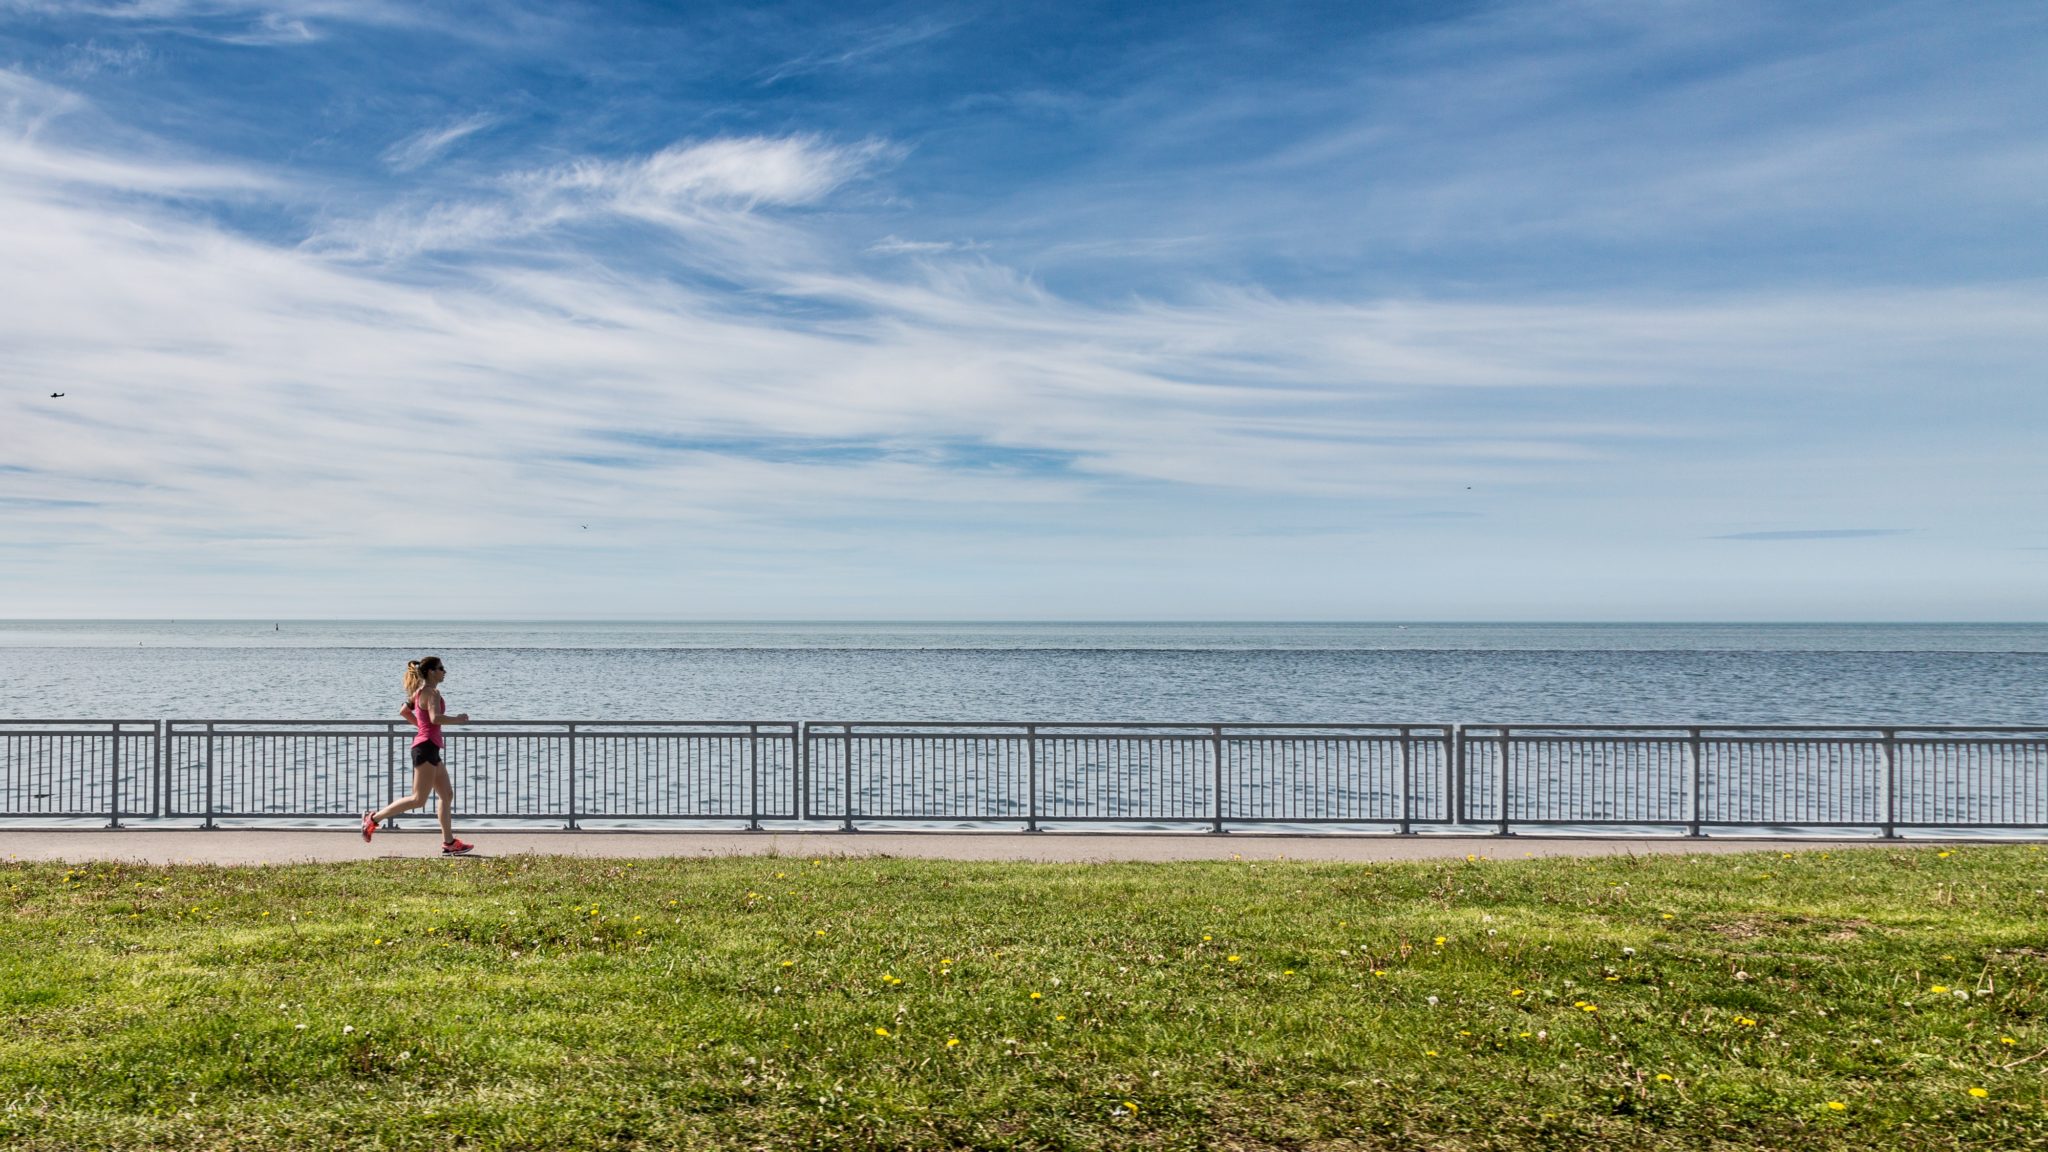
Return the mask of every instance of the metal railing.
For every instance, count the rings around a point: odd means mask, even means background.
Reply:
[[[1519,825],[1681,825],[1693,836],[1715,826],[1871,827],[1890,837],[1900,828],[2037,828],[2048,826],[2048,728],[1987,727],[1464,725],[1458,730],[1459,783],[1455,823],[1491,824],[1502,835]]]
[[[639,821],[830,822],[850,832],[865,824],[954,822],[1042,827],[1109,823],[1201,827],[1320,826],[1485,829],[1600,826],[1663,827],[1699,836],[1716,827],[1866,827],[1890,837],[1905,828],[2048,829],[2048,727],[1954,727],[1354,724],[492,721],[449,729],[444,755],[464,818]],[[409,791],[411,726],[397,721],[0,720],[0,818],[196,818],[207,828],[226,818],[349,818]]]
[[[757,829],[763,819],[796,819],[794,784],[799,725],[765,721],[480,721],[447,731],[443,760],[465,816],[488,819],[562,819],[572,829],[583,819],[735,819]],[[167,773],[165,817],[201,817],[208,828],[221,818],[306,818],[359,815],[410,791],[412,725],[396,721],[171,721],[164,721]]]
[[[0,815],[63,818],[106,817],[109,827],[119,827],[122,816],[147,817],[158,814],[161,801],[160,772],[161,765],[160,722],[152,720],[27,720],[0,720]]]
[[[1040,724],[813,722],[804,725],[806,816],[854,829],[859,821],[1021,821],[1028,831],[1043,823],[1197,823],[1221,832],[1230,823],[1393,824],[1405,831],[1441,811],[1443,770],[1454,727],[1440,724],[1367,725],[1143,723]]]

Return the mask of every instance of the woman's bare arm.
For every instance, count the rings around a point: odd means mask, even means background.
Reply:
[[[468,713],[449,715],[445,710],[445,702],[437,690],[428,694],[428,704],[430,723],[437,726],[447,723],[463,723],[469,720]]]

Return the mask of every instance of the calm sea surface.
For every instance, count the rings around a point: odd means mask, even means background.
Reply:
[[[453,709],[493,719],[1004,720],[1739,722],[2048,724],[2048,625],[1002,624],[0,621],[0,718],[385,718],[397,709],[405,659],[438,653],[451,669],[444,691]]]

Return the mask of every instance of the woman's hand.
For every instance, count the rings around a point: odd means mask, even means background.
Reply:
[[[469,714],[464,713],[445,718],[450,722],[457,723],[465,723],[469,722],[470,718]]]

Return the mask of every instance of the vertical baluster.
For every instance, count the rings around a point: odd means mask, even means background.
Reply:
[[[1223,820],[1223,776],[1223,758],[1221,728],[1220,725],[1211,728],[1212,790],[1213,813],[1211,831],[1215,833],[1224,833]]]
[[[122,727],[120,722],[116,721],[111,724],[112,733],[111,738],[109,820],[107,827],[111,829],[120,828],[120,753]]]
[[[1499,731],[1499,748],[1500,762],[1498,802],[1500,806],[1497,834],[1503,836],[1510,835],[1509,824],[1510,767],[1511,763],[1510,752],[1510,730],[1504,726]]]
[[[576,727],[574,723],[567,724],[566,748],[567,770],[567,829],[573,830],[577,829],[578,799],[578,782],[577,778],[578,758]]]
[[[759,726],[755,724],[748,724],[747,761],[749,776],[749,800],[750,816],[748,829],[757,831],[761,829],[760,775],[759,770]]]
[[[1026,832],[1038,832],[1039,801],[1038,792],[1038,738],[1036,725],[1026,725],[1027,764],[1027,811]]]
[[[1884,777],[1884,807],[1885,813],[1882,835],[1887,838],[1897,838],[1897,785],[1898,781],[1897,762],[1896,729],[1882,729]]]

